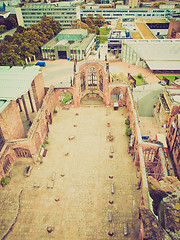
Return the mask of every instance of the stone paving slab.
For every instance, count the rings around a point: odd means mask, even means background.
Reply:
[[[20,200],[20,211],[16,223],[6,239],[27,240],[51,239],[62,240],[93,240],[123,239],[134,240],[138,238],[140,223],[137,219],[138,209],[140,198],[140,191],[136,190],[135,185],[137,182],[136,171],[131,157],[127,154],[128,139],[125,135],[125,110],[120,108],[117,112],[110,108],[110,113],[106,117],[106,110],[103,106],[98,108],[92,107],[85,107],[77,109],[72,108],[68,111],[63,111],[59,110],[50,126],[48,150],[46,157],[43,160],[43,164],[35,164],[29,178],[24,178],[24,188]],[[47,189],[47,182],[51,180],[52,172],[56,172],[55,183],[53,189]],[[110,129],[106,126],[108,121],[111,125],[111,131],[114,137],[113,143],[105,141]],[[129,231],[128,237],[123,235],[123,223],[128,221]],[[114,148],[113,158],[109,158],[109,150],[112,143]],[[18,185],[18,180],[10,187],[14,192]],[[47,229],[48,225],[54,227],[54,231],[48,234]],[[111,223],[108,220],[108,214],[111,210],[113,219]],[[111,183],[115,184],[114,185],[115,194],[111,194]],[[114,236],[110,237],[107,232],[110,230],[114,231]],[[39,188],[33,188],[35,182],[39,184]],[[76,137],[72,140],[67,139],[72,135]],[[108,201],[112,199],[115,202],[111,205]],[[5,219],[7,218],[9,211],[7,208]],[[109,175],[113,175],[113,179],[109,179]],[[78,111],[79,116],[75,116]],[[55,201],[58,197],[60,201]],[[64,155],[69,152],[68,156]],[[77,127],[73,127],[76,123]]]

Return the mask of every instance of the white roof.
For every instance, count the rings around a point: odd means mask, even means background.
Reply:
[[[178,61],[169,60],[167,61],[160,60],[156,61],[157,60],[152,61],[146,60],[146,62],[148,66],[151,70],[179,70],[180,68],[180,60]]]
[[[4,67],[4,71],[2,66],[0,69],[0,100],[15,100],[22,95],[26,93],[29,89],[33,80],[40,72],[39,73],[40,67],[38,66],[33,66],[31,67],[25,67],[27,68],[19,67],[14,67],[10,68]]]
[[[174,41],[169,39],[167,40],[147,40],[141,39],[143,40],[127,40],[123,42],[126,44],[134,50],[138,55],[140,57],[145,61],[151,70],[179,70],[180,68],[180,40]]]

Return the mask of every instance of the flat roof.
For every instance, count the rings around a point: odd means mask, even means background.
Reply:
[[[25,67],[27,68],[19,67],[14,67],[7,69],[7,67],[4,68],[4,72],[1,67],[0,74],[0,100],[6,101],[15,100],[22,95],[26,93],[29,89],[33,80],[40,72],[39,73],[40,67],[38,66],[34,66],[30,67]]]
[[[169,40],[171,39],[165,40],[148,40],[141,39],[137,40],[125,40],[124,43],[126,44],[134,50],[147,64],[151,70],[179,70],[180,62],[180,40]]]
[[[148,66],[151,70],[180,70],[180,60],[178,61],[173,61],[171,58],[170,60],[164,61],[163,60],[159,61],[151,61],[147,60],[146,62]]]
[[[48,42],[40,48],[43,49],[49,49],[47,48],[51,49],[54,48],[55,45],[63,45],[70,46],[71,50],[72,48],[85,49],[94,37],[97,34],[89,34],[88,36],[84,38],[80,43],[80,41],[76,41],[71,44],[67,41],[62,40],[58,41],[58,36],[55,37]],[[76,31],[78,30],[76,29],[75,29]]]
[[[82,35],[85,31],[86,33],[86,29],[66,29],[62,30],[59,34],[60,35],[68,35],[73,34],[74,36],[74,34],[78,35]]]
[[[86,48],[95,36],[97,34],[93,33],[95,34],[90,34],[86,37],[80,42],[78,41],[74,41],[76,42],[72,43],[70,47],[73,48],[86,49]]]

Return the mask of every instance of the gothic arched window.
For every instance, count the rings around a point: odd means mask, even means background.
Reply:
[[[81,84],[81,92],[85,91],[86,87],[85,78],[85,72],[83,71],[82,70],[80,78]]]
[[[99,90],[103,92],[103,77],[102,70],[99,70]]]
[[[95,69],[96,68],[91,67],[89,70],[88,75],[88,88],[91,89],[97,89],[97,73]]]

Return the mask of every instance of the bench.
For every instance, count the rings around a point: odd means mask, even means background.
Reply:
[[[114,184],[111,184],[111,193],[114,194]]]
[[[53,172],[52,175],[51,180],[54,181],[55,180],[56,172]]]
[[[111,222],[112,222],[112,212],[109,212],[108,215],[108,221]]]
[[[51,189],[49,188],[53,189],[54,187],[54,182],[50,181],[47,183],[47,188],[48,188]]]
[[[25,176],[28,177],[29,177],[31,172],[32,168],[29,164],[25,169]]]
[[[36,184],[32,185],[35,187],[33,188],[39,188],[39,184],[34,183]]]
[[[128,226],[127,222],[124,222],[123,225],[123,230],[124,236],[127,236],[128,234]]]

